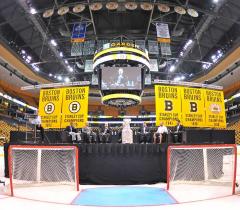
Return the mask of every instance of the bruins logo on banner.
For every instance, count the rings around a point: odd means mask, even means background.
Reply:
[[[187,127],[204,127],[206,126],[205,121],[205,116],[204,97],[204,90],[202,89],[197,88],[179,87],[182,91],[182,117],[182,123]]]
[[[40,91],[39,108],[39,115],[41,116],[42,126],[45,128],[60,128],[61,118],[61,114],[62,94],[62,90],[60,89],[45,89],[47,90],[42,90]]]
[[[167,126],[175,126],[176,124],[176,119],[181,119],[181,90],[177,87],[173,86],[169,86],[155,85],[155,94],[156,114],[156,125],[159,125],[161,121],[162,122]]]
[[[208,127],[219,127],[226,128],[226,123],[225,108],[223,92],[222,91],[210,90],[205,90],[205,99],[206,117],[206,123]]]
[[[84,127],[87,121],[88,113],[88,97],[89,87],[71,87],[67,88],[63,88],[63,97],[62,114],[62,118],[61,127],[64,128],[68,126],[72,122],[76,128],[79,128]]]

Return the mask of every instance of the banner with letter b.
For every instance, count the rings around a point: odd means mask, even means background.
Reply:
[[[40,91],[39,107],[39,115],[41,116],[42,124],[43,128],[66,128],[72,122],[76,128],[84,127],[87,121],[88,117],[88,100],[89,86],[83,87],[70,87],[64,88],[48,89],[44,89]]]
[[[204,90],[202,89],[197,88],[179,87],[182,91],[182,102],[183,106],[182,111],[182,123],[187,127],[204,127],[206,126],[205,121],[205,115],[204,96]]]
[[[207,89],[187,87],[175,86],[159,85],[155,85],[155,95],[156,117],[156,123],[157,127],[162,121],[166,126],[176,126],[176,119],[180,120],[184,126],[189,127],[203,127],[222,128],[226,128],[226,124],[225,107],[224,100],[223,91]]]
[[[169,86],[155,85],[155,94],[156,114],[156,125],[159,125],[161,121],[162,122],[167,126],[175,126],[176,122],[176,119],[181,119],[181,95],[180,90],[178,87],[174,86]]]
[[[78,128],[82,127],[86,124],[88,115],[88,97],[89,87],[69,87],[63,89],[63,99],[62,114],[62,118],[61,127],[64,128],[68,126],[71,122],[75,125],[74,126]]]
[[[44,128],[60,128],[61,118],[62,97],[62,89],[45,89],[40,91],[39,106],[39,114],[41,117],[41,123]]]

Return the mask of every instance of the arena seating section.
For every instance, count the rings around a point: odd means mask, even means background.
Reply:
[[[2,146],[5,142],[9,142],[10,136],[10,131],[26,131],[26,127],[25,127],[24,123],[19,123],[19,121],[8,116],[0,115],[0,146]]]
[[[239,116],[238,120],[233,122],[228,125],[227,129],[230,130],[235,130],[235,135],[236,143],[239,144],[240,144],[240,118]]]

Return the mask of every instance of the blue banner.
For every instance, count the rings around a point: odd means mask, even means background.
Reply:
[[[85,38],[86,30],[87,23],[83,22],[85,23],[80,23],[74,24],[72,32],[71,41],[72,42],[84,42]]]

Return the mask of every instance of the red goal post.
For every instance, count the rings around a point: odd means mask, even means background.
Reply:
[[[39,187],[43,184],[53,183],[57,185],[64,183],[65,184],[70,184],[76,187],[76,190],[79,191],[79,156],[78,147],[74,146],[66,146],[44,145],[10,145],[8,149],[8,165],[10,184],[10,188],[11,196],[15,195],[14,194],[14,190],[15,184],[21,184],[27,186],[31,184],[38,184]]]
[[[227,171],[228,175],[225,179],[225,183],[231,183],[231,194],[235,194],[237,159],[237,146],[234,144],[213,144],[211,145],[173,145],[168,147],[167,156],[167,190],[169,190],[172,185],[180,183],[183,184],[194,183],[198,182],[201,184],[211,184],[212,180],[215,183],[220,182],[222,176],[225,176],[224,172],[220,173],[224,163],[224,158],[227,159],[228,168],[229,170]]]

